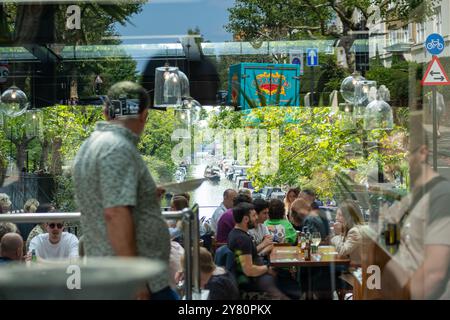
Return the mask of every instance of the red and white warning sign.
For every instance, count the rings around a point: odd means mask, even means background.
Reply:
[[[433,86],[446,85],[450,85],[450,81],[438,57],[434,56],[429,64],[422,81],[422,86]]]

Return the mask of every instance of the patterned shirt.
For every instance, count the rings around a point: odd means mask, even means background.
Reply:
[[[45,229],[42,228],[40,224],[38,224],[32,229],[27,238],[26,243],[26,252],[29,252],[29,247],[32,239],[37,236],[41,234],[46,233]]]
[[[156,185],[150,173],[137,148],[139,137],[125,127],[105,122],[99,122],[94,132],[82,145],[75,159],[73,173],[76,201],[81,213],[81,223],[83,228],[85,252],[87,256],[111,256],[115,255],[108,239],[106,224],[103,217],[104,209],[121,206],[132,206],[132,215],[134,220],[137,249],[139,256],[161,260],[168,268],[170,251],[170,240],[166,222],[161,214],[160,202],[156,192]],[[166,272],[148,280],[152,292],[157,292],[169,285],[168,273]]]

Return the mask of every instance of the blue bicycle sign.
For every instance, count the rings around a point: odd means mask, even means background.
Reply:
[[[444,38],[439,34],[434,33],[428,36],[426,41],[425,46],[429,53],[433,55],[439,55],[444,49],[445,45]]]

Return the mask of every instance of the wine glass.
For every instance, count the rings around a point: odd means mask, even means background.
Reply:
[[[321,241],[321,236],[320,232],[313,232],[312,235],[312,241],[314,245],[318,247]]]

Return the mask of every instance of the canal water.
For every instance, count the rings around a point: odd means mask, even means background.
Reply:
[[[235,188],[234,183],[225,178],[223,172],[221,172],[221,178],[219,182],[206,181],[197,189],[191,194],[191,204],[197,203],[200,207],[199,217],[203,217],[210,218],[217,207],[219,206],[223,199],[223,192],[227,189],[231,188]],[[204,172],[209,160],[201,160],[199,165],[192,165],[192,171],[191,178],[203,178]]]

